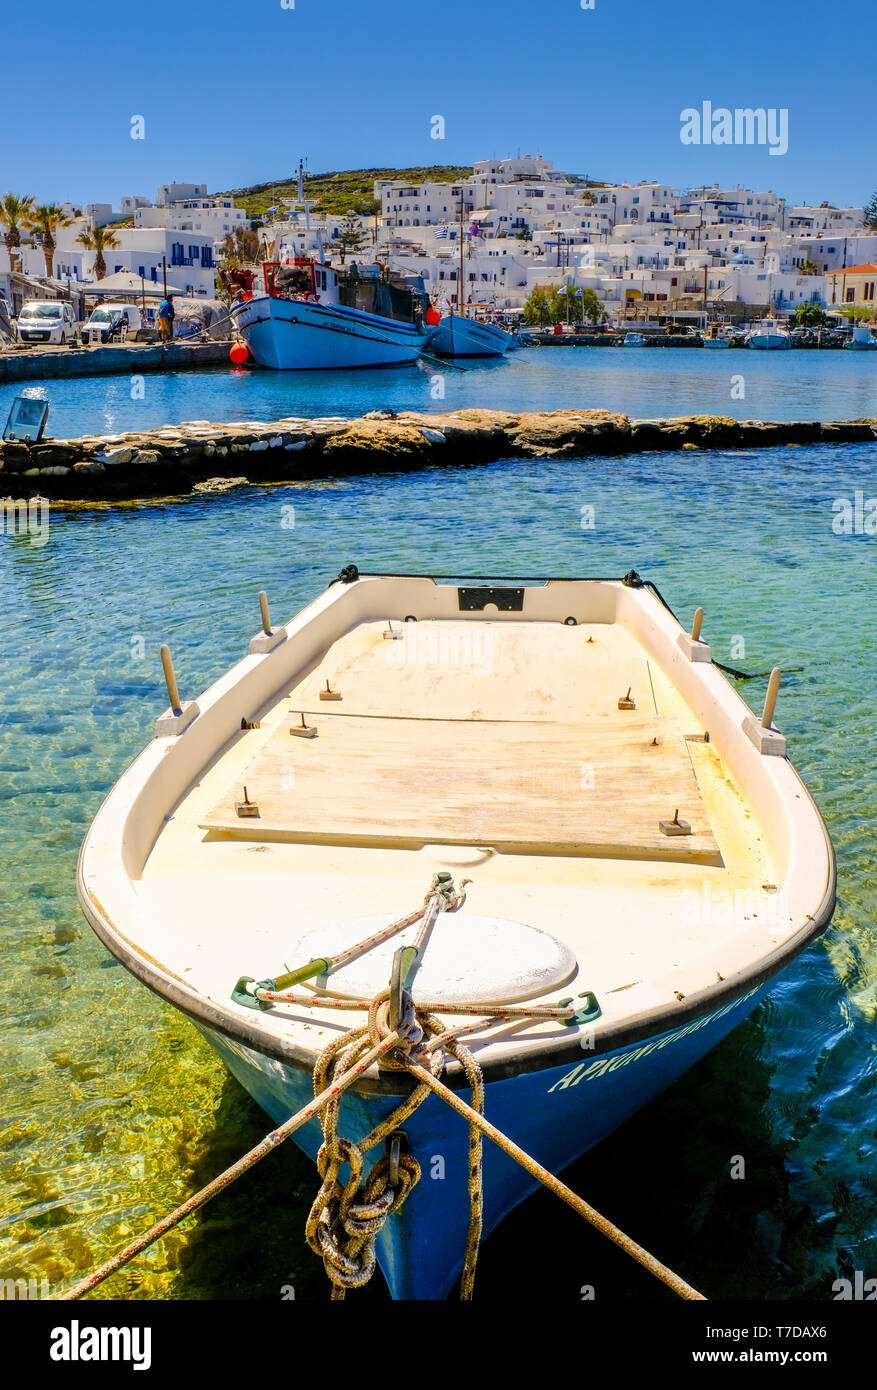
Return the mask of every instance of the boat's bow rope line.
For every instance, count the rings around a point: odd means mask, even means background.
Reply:
[[[439,914],[460,909],[465,901],[465,880],[458,892],[449,873],[436,873],[420,909],[332,959],[321,958],[275,979],[257,983],[243,976],[232,997],[253,1009],[286,1002],[305,1007],[368,1010],[367,1022],[332,1040],[318,1056],[314,1070],[314,1099],[200,1191],[59,1298],[66,1302],[83,1296],[242,1175],[315,1116],[319,1116],[324,1138],[316,1160],[322,1183],[307,1220],[306,1235],[311,1248],[321,1256],[332,1285],[332,1299],[343,1299],[347,1289],[365,1285],[376,1268],[375,1239],[389,1216],[400,1209],[421,1176],[416,1158],[401,1151],[400,1127],[432,1092],[468,1121],[470,1130],[468,1180],[470,1211],[460,1291],[461,1299],[471,1299],[482,1226],[482,1135],[487,1135],[498,1147],[679,1296],[692,1301],[705,1297],[610,1222],[487,1120],[484,1115],[484,1086],[480,1066],[459,1038],[468,1031],[481,1031],[514,1019],[553,1020],[567,1024],[582,1023],[600,1015],[594,994],[583,993],[584,1007],[569,998],[549,1006],[461,1004],[413,1000],[409,991]],[[371,1000],[305,996],[285,992],[287,984],[330,973],[417,921],[422,922],[414,944],[395,951],[391,984]],[[376,1061],[385,1068],[409,1072],[419,1085],[358,1144],[338,1133],[340,1098]],[[447,1056],[459,1062],[472,1093],[470,1105],[439,1079]],[[433,1012],[476,1016],[476,1021],[449,1030]],[[364,1155],[385,1140],[389,1148],[364,1178]],[[346,1181],[339,1175],[344,1164],[350,1169]]]

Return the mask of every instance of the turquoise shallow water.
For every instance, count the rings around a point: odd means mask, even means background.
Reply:
[[[715,654],[739,666],[801,668],[784,682],[778,714],[796,762],[826,816],[839,856],[839,906],[831,929],[789,971],[764,1007],[687,1076],[568,1174],[572,1186],[711,1297],[831,1298],[831,1280],[858,1268],[877,1277],[877,875],[875,864],[877,708],[876,537],[832,533],[833,500],[877,495],[877,445],[633,457],[591,462],[525,462],[244,491],[227,497],[52,514],[47,545],[0,535],[0,625],[4,657],[0,765],[2,1104],[0,1108],[0,1277],[43,1276],[57,1290],[198,1188],[267,1130],[267,1122],[190,1028],[109,959],[80,916],[73,887],[77,846],[105,791],[148,738],[163,703],[156,648],[170,642],[184,695],[199,692],[241,655],[256,624],[256,591],[267,587],[277,619],[297,611],[349,560],[364,568],[469,573],[620,574],[632,566],[654,581],[684,619],[701,603]],[[316,1186],[310,1165],[289,1145],[101,1290],[98,1297],[277,1298],[286,1283],[303,1299],[325,1297],[324,1276],[303,1245],[303,1220]],[[582,1285],[594,1284],[597,1297],[661,1296],[650,1280],[545,1193],[520,1208],[484,1246],[477,1286],[479,1297],[579,1299]],[[511,1288],[509,1268],[550,1239],[551,1261],[524,1260]],[[746,1180],[728,1179],[734,1154],[746,1159]],[[595,529],[581,530],[581,507],[595,506]],[[759,680],[745,692],[757,706],[765,688]],[[295,529],[281,524],[292,501]],[[385,1296],[378,1280],[362,1297]]]
[[[271,420],[291,415],[360,415],[378,406],[436,412],[474,406],[497,409],[607,408],[640,417],[702,413],[766,419],[848,419],[877,414],[877,353],[838,351],[763,352],[744,350],[544,347],[513,352],[498,360],[466,363],[463,370],[424,364],[385,371],[280,373],[247,368],[147,375],[143,378],[105,377],[27,383],[27,389],[50,400],[49,432],[57,437],[148,428],[190,420]],[[18,387],[1,386],[0,411],[4,420]]]

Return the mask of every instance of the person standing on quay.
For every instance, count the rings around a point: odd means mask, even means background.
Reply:
[[[158,320],[162,343],[168,343],[172,341],[173,335],[173,321],[175,313],[173,302],[173,295],[169,295],[160,304],[158,312]]]

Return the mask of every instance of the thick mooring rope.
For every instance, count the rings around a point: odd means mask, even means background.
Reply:
[[[364,1286],[375,1270],[375,1240],[386,1219],[400,1208],[421,1176],[420,1166],[411,1155],[400,1155],[397,1174],[393,1174],[389,1155],[378,1160],[363,1183],[363,1156],[398,1129],[429,1096],[429,1087],[422,1083],[358,1144],[338,1134],[340,1096],[324,1108],[320,1116],[324,1139],[316,1161],[323,1183],[315,1199],[306,1226],[306,1237],[312,1250],[321,1257],[332,1286],[332,1299],[343,1299],[347,1289]],[[428,1053],[422,1046],[417,1053],[436,1077],[442,1070],[446,1051],[460,1063],[469,1081],[473,1113],[483,1114],[484,1088],[480,1067],[466,1048],[447,1034],[440,1020],[409,1004],[400,1028],[401,1044],[381,1057],[385,1069],[408,1070],[410,1047],[419,1045],[425,1034],[442,1039],[440,1047]],[[336,1070],[348,1070],[365,1048],[372,1050],[384,1039],[393,1035],[388,1026],[389,988],[373,999],[367,1024],[332,1041],[319,1056],[314,1071],[315,1093],[330,1084]],[[471,1300],[482,1227],[483,1194],[482,1173],[482,1135],[477,1126],[470,1124],[468,1183],[470,1210],[460,1294],[461,1301]],[[339,1170],[346,1162],[350,1172],[346,1182],[339,1181]]]

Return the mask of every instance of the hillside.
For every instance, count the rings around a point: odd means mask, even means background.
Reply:
[[[427,179],[448,182],[471,176],[473,168],[461,166],[430,166],[404,169],[378,168],[327,172],[307,175],[305,181],[305,194],[310,199],[322,199],[318,210],[333,215],[343,215],[358,204],[374,199],[373,184],[376,179],[410,179],[415,182]],[[296,198],[298,188],[296,176],[291,178],[227,191],[239,206],[244,207],[250,216],[262,215],[282,198]]]
[[[322,199],[318,211],[336,215],[342,215],[373,198],[373,185],[376,179],[410,180],[413,184],[427,179],[439,182],[453,182],[472,175],[472,166],[444,166],[439,165],[409,168],[375,168],[329,172],[306,175],[305,194],[310,199]],[[263,215],[269,207],[277,205],[281,198],[297,198],[297,177],[225,191],[252,217]],[[572,175],[568,175],[577,182],[587,182]]]

